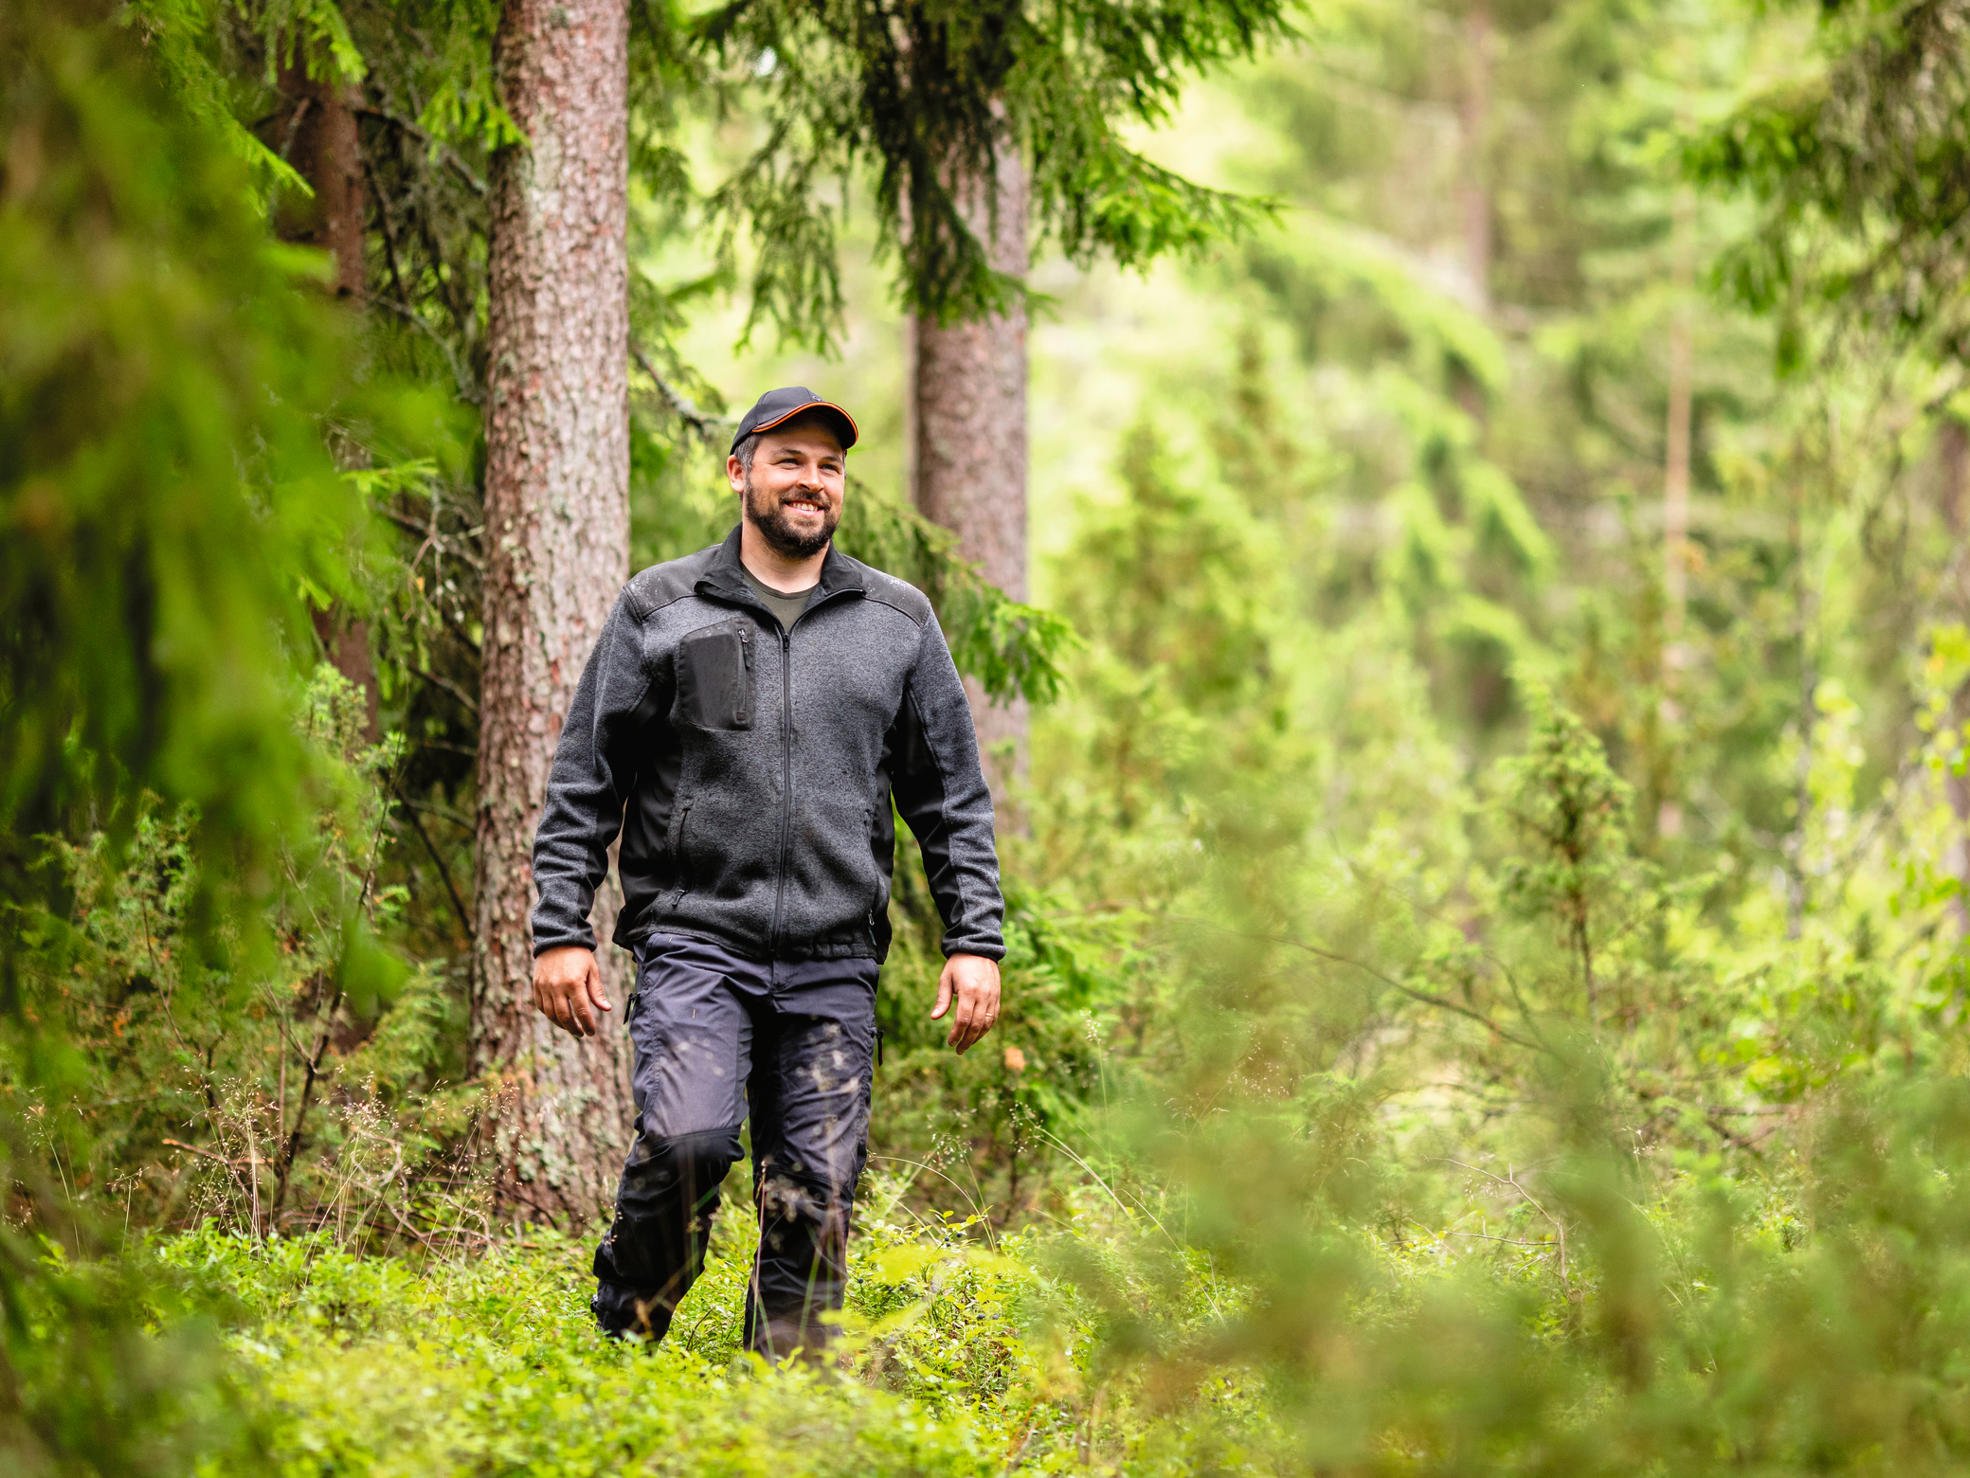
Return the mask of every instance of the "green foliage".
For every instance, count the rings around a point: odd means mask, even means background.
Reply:
[[[764,141],[710,199],[728,260],[740,226],[749,226],[758,249],[748,327],[771,318],[785,339],[821,349],[839,337],[843,304],[837,266],[838,209],[820,196],[820,185],[871,176],[881,253],[897,263],[900,297],[907,308],[948,322],[996,311],[1024,286],[992,269],[977,209],[959,180],[996,180],[1014,151],[1027,162],[1037,232],[1079,263],[1102,253],[1129,267],[1169,252],[1195,249],[1251,223],[1261,207],[1158,166],[1128,144],[1122,125],[1166,119],[1187,76],[1245,55],[1285,28],[1285,8],[1271,0],[1180,0],[1148,6],[1078,3],[1038,6],[923,3],[896,10],[855,0],[822,5],[736,0],[701,17],[697,34],[718,61],[750,73],[746,87],[763,95]]]
[[[169,106],[119,33],[17,14],[6,20],[3,130],[10,162],[0,192],[0,253],[10,285],[0,331],[0,489],[7,525],[0,596],[9,614],[1,644],[0,876],[11,904],[29,899],[34,835],[66,830],[78,815],[111,816],[127,784],[197,807],[208,880],[190,901],[204,928],[212,925],[221,887],[245,917],[271,887],[277,851],[302,843],[320,770],[289,723],[296,655],[310,638],[296,583],[347,594],[346,551],[359,530],[357,504],[322,450],[312,414],[337,400],[334,337],[313,304],[294,291],[296,260],[269,242],[244,202],[238,169]],[[18,925],[0,931],[9,975]]]
[[[1893,4],[1838,3],[1821,6],[1810,42],[1790,68],[1688,144],[1685,163],[1694,179],[1752,194],[1765,208],[1760,231],[1721,265],[1724,276],[1744,300],[1762,312],[1793,306],[1794,294],[1805,291],[1869,331],[1953,346],[1965,329],[1956,301],[1964,253],[1953,228],[1970,202],[1964,193],[1963,164],[1970,155],[1970,130],[1964,122],[1970,79],[1959,40],[1967,12],[1957,0],[1902,0]]]
[[[1051,1267],[1062,1239],[1027,1235],[981,1245],[975,1223],[950,1217],[912,1223],[899,1205],[904,1182],[878,1174],[867,1191],[842,1332],[826,1367],[798,1361],[776,1368],[737,1354],[739,1308],[752,1236],[733,1215],[720,1218],[707,1273],[680,1308],[672,1337],[656,1350],[601,1339],[587,1314],[587,1246],[552,1233],[410,1260],[356,1257],[324,1235],[255,1241],[209,1227],[162,1242],[158,1254],[206,1304],[225,1311],[278,1472],[452,1472],[498,1467],[578,1474],[633,1465],[663,1472],[883,1472],[1109,1471],[1146,1444],[1144,1391],[1126,1376],[1089,1370],[1088,1322],[1043,1317],[1063,1293]],[[1171,1455],[1210,1450],[1208,1424],[1157,1434]],[[1127,1268],[1117,1268],[1118,1292],[1137,1284]],[[1201,1280],[1190,1279],[1197,1308],[1205,1307]]]
[[[1639,880],[1630,846],[1631,790],[1608,766],[1605,752],[1574,715],[1555,708],[1547,695],[1534,697],[1530,750],[1502,767],[1502,817],[1511,834],[1512,853],[1499,873],[1501,900],[1520,917],[1549,918],[1559,924],[1590,1017],[1598,1011],[1597,951],[1605,947],[1609,935],[1633,926],[1624,913],[1632,907]]]
[[[165,1267],[142,1253],[75,1264],[54,1244],[40,1246],[25,1277],[10,1271],[0,1281],[7,1389],[0,1411],[0,1465],[24,1478],[81,1472],[175,1475],[201,1466],[251,1468],[263,1460],[263,1429],[250,1410],[211,1322],[200,1317],[200,1300],[179,1296]]]
[[[362,699],[334,669],[322,667],[310,691],[305,736],[347,766],[338,803],[317,817],[318,851],[282,857],[283,880],[262,921],[277,943],[270,967],[238,948],[236,929],[200,949],[189,935],[188,907],[201,888],[192,817],[142,797],[127,854],[111,848],[103,834],[56,848],[69,913],[37,920],[26,978],[25,1011],[72,1050],[59,1076],[37,1085],[16,1059],[3,1090],[14,1111],[38,1127],[37,1155],[64,1183],[74,1212],[147,1224],[187,1217],[254,1231],[331,1221],[352,1237],[367,1224],[387,1239],[427,1210],[434,1156],[465,1129],[471,1100],[457,1092],[425,1095],[432,1072],[460,1027],[433,971],[412,977],[378,937],[396,933],[408,894],[378,879],[388,835],[387,773],[400,762],[400,743],[364,744]]]

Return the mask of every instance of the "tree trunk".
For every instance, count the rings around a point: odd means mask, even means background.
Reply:
[[[1027,599],[1027,313],[1022,303],[1006,313],[945,326],[920,315],[912,324],[911,406],[913,495],[920,513],[957,533],[961,556],[980,567],[986,579],[1018,601]],[[986,244],[994,269],[1023,279],[1028,266],[1028,179],[1016,147],[1008,143],[1001,149],[996,179],[972,175],[953,185],[972,230]],[[969,677],[966,684],[990,782],[1003,807],[1007,784],[1023,771],[1028,714],[1024,700],[993,706]]]
[[[1940,428],[1938,450],[1941,507],[1954,550],[1961,550],[1970,527],[1970,430],[1961,422],[1950,418]],[[1970,777],[1954,765],[1945,775],[1945,792],[1957,825],[1948,853],[1948,867],[1963,889],[1952,902],[1959,935],[1970,936]],[[1955,732],[1959,737],[1970,722],[1970,681],[1965,681],[1953,693],[1950,713]],[[1950,592],[1958,620],[1964,620],[1970,605],[1964,598],[1961,573],[1956,576],[1958,588]]]
[[[531,1219],[587,1218],[608,1201],[632,1117],[622,1034],[612,1029],[584,1042],[557,1031],[531,1005],[531,850],[554,746],[574,687],[628,571],[628,478],[626,167],[627,14],[624,0],[507,0],[496,37],[496,61],[503,101],[529,143],[501,151],[494,164],[489,273],[489,358],[486,423],[484,628],[478,764],[475,1065],[504,1073],[507,1090],[496,1112],[497,1202],[506,1215]],[[614,883],[606,883],[595,909],[598,955],[612,1002],[622,1002],[608,940],[616,909]]]
[[[1458,191],[1464,259],[1475,305],[1481,310],[1489,306],[1489,282],[1493,250],[1492,205],[1488,188],[1487,144],[1492,92],[1492,18],[1489,0],[1472,0],[1464,13],[1463,46],[1464,71],[1458,111],[1464,165]]]
[[[1462,75],[1458,98],[1458,114],[1462,169],[1457,191],[1461,243],[1471,306],[1481,314],[1489,314],[1493,232],[1487,149],[1492,94],[1492,17],[1489,0],[1471,0],[1463,16]],[[1458,404],[1482,427],[1488,414],[1483,388],[1474,376],[1465,371],[1454,388]]]
[[[1674,211],[1673,238],[1675,299],[1668,329],[1667,397],[1663,510],[1664,599],[1660,680],[1662,748],[1673,755],[1675,729],[1680,725],[1680,680],[1687,656],[1684,633],[1689,563],[1688,527],[1691,478],[1693,385],[1693,329],[1690,306],[1695,284],[1692,233],[1693,200],[1686,189],[1679,194]],[[1683,826],[1680,799],[1673,791],[1674,764],[1665,764],[1658,802],[1657,835],[1664,838],[1678,836]]]
[[[309,78],[304,66],[292,60],[279,67],[278,86],[286,104],[274,123],[277,141],[285,143],[286,158],[313,190],[313,199],[288,198],[278,215],[280,236],[326,250],[333,261],[332,293],[337,299],[360,306],[366,290],[365,259],[366,204],[356,107],[359,95],[353,84]],[[366,622],[335,606],[311,613],[317,637],[328,660],[364,695],[366,736],[373,743],[380,734],[377,684]],[[349,464],[348,447],[335,447],[338,463]]]

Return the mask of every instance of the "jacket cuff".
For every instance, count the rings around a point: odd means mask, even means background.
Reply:
[[[1003,939],[964,940],[947,937],[942,942],[942,952],[947,959],[955,954],[961,953],[990,959],[996,962],[1003,960],[1007,952]]]
[[[596,941],[593,930],[584,924],[579,930],[563,929],[549,929],[544,931],[537,926],[533,931],[532,956],[536,959],[547,950],[576,945],[595,951]]]

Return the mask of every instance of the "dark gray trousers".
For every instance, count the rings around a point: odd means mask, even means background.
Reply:
[[[720,1184],[741,1153],[740,1131],[750,1108],[759,1249],[750,1278],[745,1319],[747,1346],[771,1356],[823,1346],[828,1335],[818,1315],[843,1303],[848,1232],[856,1183],[865,1161],[875,1029],[874,1004],[879,965],[874,959],[786,962],[754,962],[694,936],[656,933],[637,944],[637,983],[626,1014],[633,1045],[637,1134],[624,1168],[613,1224],[594,1257],[598,1288],[591,1307],[605,1332],[662,1335],[701,1267]]]

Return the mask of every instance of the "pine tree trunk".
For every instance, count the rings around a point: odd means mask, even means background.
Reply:
[[[1946,420],[1939,431],[1938,457],[1941,480],[1941,509],[1954,546],[1960,549],[1970,528],[1970,432],[1960,420]],[[1958,826],[1948,852],[1948,867],[1963,889],[1952,902],[1959,935],[1970,936],[1970,776],[1953,767],[1945,776],[1945,793]],[[1959,735],[1970,721],[1970,681],[1964,682],[1952,696],[1950,718]],[[1958,619],[1963,619],[1970,606],[1960,587],[1952,593]]]
[[[532,1219],[587,1218],[608,1201],[632,1121],[618,989],[608,938],[616,909],[612,882],[597,901],[594,919],[605,983],[618,1011],[597,1037],[582,1042],[559,1032],[532,1008],[529,918],[534,900],[529,856],[553,751],[573,689],[628,570],[626,163],[626,0],[509,0],[502,13],[495,51],[504,103],[529,142],[495,159],[490,254],[485,503],[486,553],[477,822],[475,1065],[504,1072],[507,1089],[496,1114],[497,1200],[504,1214]]]
[[[912,324],[912,462],[915,503],[924,516],[956,532],[962,557],[979,566],[987,580],[1017,600],[1027,599],[1027,312],[1017,304],[1009,312],[946,326],[921,316]],[[1028,266],[1028,180],[1017,150],[1008,144],[1002,151],[996,180],[969,176],[954,183],[972,229],[987,245],[996,270],[1023,279]],[[965,683],[994,793],[1003,802],[1007,783],[1023,770],[1028,714],[1024,700],[992,706],[974,680]]]
[[[1461,57],[1463,70],[1458,97],[1459,130],[1463,167],[1457,191],[1460,237],[1471,305],[1480,314],[1489,314],[1493,245],[1493,204],[1489,189],[1488,141],[1492,98],[1492,17],[1489,0],[1472,0],[1463,16]],[[1453,391],[1460,406],[1482,427],[1488,418],[1484,389],[1474,376],[1467,372],[1460,377]]]
[[[367,210],[357,116],[358,91],[350,84],[311,79],[303,66],[290,63],[279,68],[278,85],[286,105],[274,123],[277,138],[286,142],[287,160],[313,190],[313,199],[289,198],[279,213],[280,236],[329,251],[334,267],[331,289],[337,299],[359,306],[365,297],[365,238]],[[313,613],[315,632],[328,659],[364,696],[367,737],[373,742],[379,735],[378,689],[366,622],[333,605]],[[336,447],[337,459],[347,465],[346,447]]]
[[[1663,511],[1664,597],[1662,628],[1660,721],[1663,732],[1661,750],[1674,753],[1674,731],[1681,722],[1680,691],[1682,669],[1688,664],[1684,633],[1690,551],[1688,539],[1691,479],[1694,356],[1691,302],[1694,293],[1693,200],[1687,189],[1680,193],[1675,207],[1673,233],[1675,305],[1669,322]],[[1656,830],[1660,837],[1675,837],[1682,831],[1682,808],[1666,766],[1659,789]]]
[[[1481,309],[1488,307],[1493,246],[1492,212],[1487,151],[1492,95],[1492,18],[1489,0],[1471,0],[1464,14],[1462,47],[1464,72],[1459,100],[1459,129],[1464,160],[1458,195],[1463,253],[1475,303]]]

